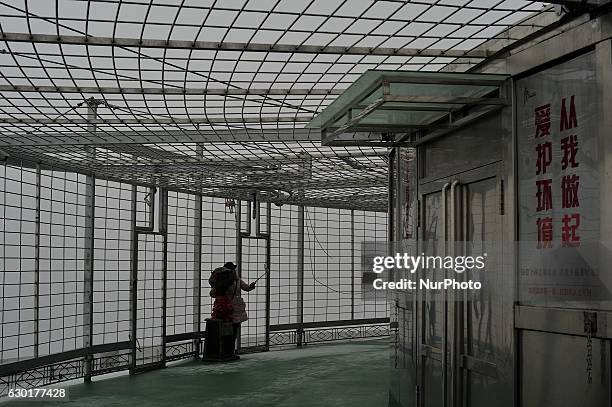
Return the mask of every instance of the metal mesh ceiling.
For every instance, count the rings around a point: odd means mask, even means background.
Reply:
[[[74,0],[0,1],[0,148],[13,157],[29,158],[43,163],[112,178],[236,198],[258,197],[283,202],[382,210],[386,205],[386,150],[366,147],[329,148],[320,146],[320,133],[303,127],[367,69],[436,71],[455,63],[480,62],[492,54],[481,46],[485,41],[500,37],[505,45],[520,38],[510,38],[506,28],[523,24],[533,30],[541,28],[524,19],[536,13],[551,13],[542,3],[514,0],[367,1],[363,0],[155,0],[146,1]]]

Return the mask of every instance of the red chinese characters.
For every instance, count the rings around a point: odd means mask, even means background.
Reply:
[[[536,131],[535,138],[537,138],[545,136],[550,135],[551,121],[551,115],[550,104],[546,104],[535,109],[535,123]]]
[[[537,159],[536,162],[536,175],[545,174],[548,168],[552,162],[552,142],[545,142],[537,145],[536,148]]]
[[[565,214],[562,219],[562,246],[566,247],[571,246],[569,247],[580,246],[580,236],[578,236],[577,231],[580,224],[580,214],[575,213],[573,214]]]
[[[562,192],[561,196],[562,200],[562,208],[576,208],[580,206],[578,197],[579,181],[579,176],[574,174],[572,175],[564,175],[562,179]]]
[[[537,194],[536,192],[537,200],[537,211],[547,211],[552,209],[552,179],[547,179],[545,180],[536,180]]]
[[[551,248],[553,239],[553,221],[552,217],[546,217],[544,218],[538,218],[537,222],[538,236],[538,248]]]
[[[546,104],[535,108],[534,114],[535,134],[535,139],[546,139],[550,138],[551,123],[551,104]],[[552,178],[545,179],[536,179],[536,186],[537,212],[543,212],[552,210],[553,205],[552,192]],[[552,162],[552,145],[551,141],[547,140],[538,143],[535,150],[536,154],[536,176],[541,176],[546,174]],[[538,217],[536,222],[537,228],[538,248],[551,248],[553,237],[553,220],[551,216]]]
[[[576,160],[578,149],[578,141],[576,135],[573,135],[566,137],[561,140],[562,156],[562,170],[569,168],[575,168],[579,166],[579,164]]]
[[[535,148],[536,160],[535,164],[536,186],[536,211],[541,212],[536,220],[537,234],[537,247],[543,249],[553,247],[555,222],[560,221],[561,247],[574,247],[580,245],[580,235],[579,231],[581,222],[579,191],[580,193],[580,176],[574,171],[580,167],[578,152],[579,152],[579,139],[575,132],[578,126],[575,99],[574,95],[561,100],[559,131],[560,143],[560,167],[553,166],[553,150],[554,146],[551,131],[551,104],[546,104],[535,108],[534,112],[535,134],[534,138],[538,141]],[[553,191],[560,187],[560,191],[562,215],[561,219],[554,220],[552,212],[554,208],[553,197]],[[553,177],[560,177],[560,185],[554,185]],[[553,174],[556,169],[560,169],[561,173]]]
[[[566,247],[570,246],[572,247],[580,245],[580,236],[578,232],[581,222],[579,194],[580,177],[571,171],[579,167],[578,156],[579,147],[578,136],[574,134],[569,134],[561,139],[561,152],[562,150],[561,169],[563,173],[561,189],[562,209],[572,209],[573,211],[569,213],[565,213],[562,218],[561,235],[561,246]],[[560,119],[560,132],[564,132],[575,129],[578,127],[574,95],[571,95],[568,107],[567,98],[562,99]]]
[[[566,105],[566,98],[562,98],[562,103],[560,121],[560,132],[574,128],[578,126],[575,106],[574,99],[574,95],[572,95],[570,99],[570,105],[568,109]]]

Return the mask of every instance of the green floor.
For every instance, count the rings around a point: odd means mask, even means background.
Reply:
[[[44,405],[97,407],[102,406],[161,406],[250,407],[255,406],[320,407],[361,406],[374,407],[387,405],[389,367],[388,340],[369,341],[337,344],[313,345],[304,348],[245,355],[240,361],[223,364],[205,364],[201,362],[190,362],[131,377],[123,376],[96,381],[91,384],[76,384],[69,388],[70,401],[57,403],[37,402],[14,402],[0,403],[2,407],[31,405],[37,407]]]

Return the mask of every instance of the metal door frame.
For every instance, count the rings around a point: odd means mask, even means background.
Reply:
[[[442,392],[443,407],[452,407],[465,405],[467,394],[463,380],[463,373],[471,370],[484,362],[463,354],[463,342],[465,338],[464,327],[466,309],[453,298],[450,302],[446,290],[444,304],[442,350],[424,343],[425,325],[425,298],[423,292],[419,290],[416,297],[417,356],[416,360],[417,406],[424,407],[425,371],[425,358],[431,358],[431,354],[441,354]],[[466,185],[494,178],[498,179],[497,189],[500,208],[503,203],[503,161],[497,161],[485,165],[419,184],[418,196],[420,201],[418,243],[424,240],[426,207],[424,197],[439,192],[441,196],[442,240],[442,256],[457,255],[455,248],[448,245],[449,235],[454,236],[450,241],[465,241],[466,233],[467,202]],[[418,278],[424,277],[419,273]],[[500,226],[505,226],[501,221]]]
[[[151,214],[148,227],[137,226],[137,185],[132,184],[132,204],[131,213],[132,233],[130,291],[130,343],[131,347],[130,360],[130,374],[135,374],[167,366],[166,365],[166,327],[167,323],[166,319],[167,315],[166,307],[167,303],[167,250],[168,238],[167,234],[168,206],[168,197],[167,190],[151,190],[155,193],[159,193],[160,205],[158,216],[158,231],[155,230],[155,213],[154,206],[151,207]],[[162,356],[160,361],[146,364],[138,364],[136,355],[138,344],[137,332],[138,322],[138,289],[139,271],[138,267],[139,237],[142,235],[162,236],[162,330],[161,334],[162,344]],[[152,203],[156,202],[153,198]]]
[[[247,205],[246,218],[246,230],[242,231],[242,201],[238,201],[236,205],[236,258],[238,275],[242,279],[242,267],[243,239],[264,240],[266,245],[264,266],[265,270],[265,344],[262,346],[256,346],[245,348],[241,348],[241,329],[239,328],[236,347],[237,351],[246,350],[249,352],[268,351],[270,346],[270,290],[271,278],[270,274],[271,264],[271,202],[266,202],[266,214],[265,231],[261,230],[261,202],[255,200],[251,201],[246,201]],[[253,222],[256,226],[253,228]]]

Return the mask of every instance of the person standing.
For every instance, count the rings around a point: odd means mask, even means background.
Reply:
[[[242,280],[240,278],[237,272],[237,266],[232,262],[226,262],[223,267],[233,271],[233,283],[226,292],[226,294],[231,300],[232,307],[231,308],[231,314],[230,319],[232,323],[234,344],[234,348],[240,327],[240,324],[248,319],[248,316],[246,310],[246,305],[241,295],[241,291],[249,292],[255,289],[255,282],[248,284]]]

